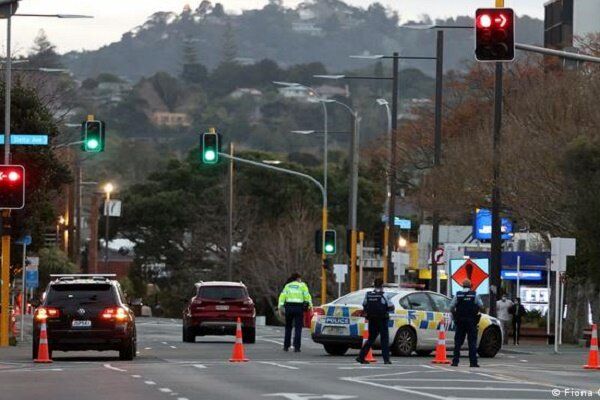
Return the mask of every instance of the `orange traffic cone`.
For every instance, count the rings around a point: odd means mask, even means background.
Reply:
[[[587,365],[582,366],[585,369],[596,369],[600,370],[599,358],[598,353],[598,346],[597,325],[593,323],[592,328],[592,332],[590,346],[590,350]]]
[[[38,357],[34,361],[34,363],[53,363],[49,356],[49,351],[47,333],[46,322],[44,321],[41,325],[40,332],[38,352]]]
[[[447,358],[446,343],[445,320],[441,320],[438,338],[435,353],[435,358],[431,363],[438,364],[450,364],[450,362]]]
[[[244,350],[242,337],[241,320],[238,316],[237,320],[236,335],[235,343],[233,349],[232,356],[229,361],[232,362],[246,362],[250,360],[246,358],[245,359]]]
[[[376,363],[377,361],[374,357],[372,352],[372,348],[371,348],[366,355],[364,361],[368,362],[369,363]],[[367,342],[369,338],[368,327],[368,323],[365,323],[364,329],[363,332],[363,348]]]

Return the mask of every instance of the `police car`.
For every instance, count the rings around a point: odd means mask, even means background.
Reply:
[[[414,353],[421,355],[430,355],[435,348],[440,324],[445,317],[448,322],[446,338],[448,347],[452,348],[455,328],[449,308],[451,299],[438,293],[427,291],[418,291],[385,287],[384,294],[394,305],[395,311],[390,313],[389,328],[390,345],[392,354],[396,356],[409,356]],[[348,294],[332,302],[314,309],[311,325],[311,333],[313,341],[323,345],[326,352],[332,355],[344,355],[350,348],[359,349],[362,344],[362,333],[367,322],[364,316],[362,304],[366,293],[374,289],[368,288]],[[481,357],[494,357],[501,348],[503,334],[500,321],[483,313],[478,326],[478,352]],[[375,345],[376,348],[380,346],[378,340]]]

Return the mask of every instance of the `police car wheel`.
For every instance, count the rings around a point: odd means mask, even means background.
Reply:
[[[341,356],[345,355],[349,348],[349,347],[345,345],[341,345],[329,344],[328,345],[324,345],[324,348],[326,352],[330,355],[335,356]]]
[[[391,350],[394,356],[409,356],[416,350],[417,338],[415,332],[411,328],[407,327],[403,327],[398,330]]]
[[[478,353],[481,357],[486,358],[493,358],[499,351],[502,345],[502,336],[499,328],[495,326],[488,326],[483,333],[479,344]]]

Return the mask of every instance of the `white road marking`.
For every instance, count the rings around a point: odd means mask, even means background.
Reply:
[[[421,382],[455,382],[478,383],[485,383],[508,384],[515,384],[538,385],[534,382],[524,382],[514,381],[496,380],[460,379],[456,379],[428,378],[430,379],[424,378],[373,378],[369,380],[376,381],[391,381],[389,382],[398,381]]]
[[[63,371],[63,369],[61,368],[20,368],[18,369],[3,370],[2,372],[4,373],[15,372],[44,372],[49,371],[56,372]]]
[[[388,367],[377,366],[367,365],[363,365],[359,366],[354,366],[338,367],[339,370],[356,370],[375,369],[387,369]]]
[[[177,400],[188,400],[188,399],[184,397],[181,397],[177,398]]]
[[[159,392],[160,391],[164,393],[170,393],[173,391],[169,388],[159,388]]]
[[[168,343],[166,342],[161,342],[161,344],[168,345]]]
[[[511,391],[520,392],[518,391],[527,392],[543,392],[547,393],[548,389],[521,388],[510,388],[488,387],[474,387],[454,386],[450,387],[434,386],[427,387],[415,386],[394,386],[394,388],[407,389],[433,390],[443,390],[476,391]]]
[[[205,365],[199,364],[194,364],[193,367],[200,369],[206,369],[207,367]]]
[[[528,360],[520,360],[520,362],[527,363],[528,363]]]
[[[108,369],[120,372],[127,372],[127,370],[115,367],[110,364],[106,363],[108,364],[104,364],[103,366]]]
[[[170,345],[172,346],[168,346],[172,349],[176,349],[178,347],[174,346]]]
[[[136,378],[141,378],[141,375],[139,375],[133,374],[135,375],[131,375],[131,377],[135,378],[138,379]]]
[[[431,398],[438,400],[447,400],[446,397],[424,392],[421,392],[416,390],[406,389],[396,386],[391,386],[380,384],[375,382],[363,381],[359,379],[350,378],[346,377],[347,378],[339,378],[342,380],[355,383],[363,384],[371,386],[393,390],[406,393],[418,395]]]
[[[144,381],[145,384],[150,385],[155,385],[157,384],[153,381]]]
[[[282,368],[290,369],[294,370],[298,370],[300,368],[296,367],[278,363],[276,362],[260,361],[262,362],[258,362],[262,364],[270,365]]]
[[[263,338],[259,337],[258,340],[260,340],[277,344],[283,346],[283,343],[284,342],[271,339]]]
[[[152,350],[152,348],[150,347],[145,347],[144,350]]]

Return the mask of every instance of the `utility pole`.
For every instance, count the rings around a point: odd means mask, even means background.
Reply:
[[[398,103],[399,99],[399,54],[395,51],[393,54],[392,97],[392,110],[391,133],[391,155],[389,177],[390,175],[390,192],[388,208],[387,212],[388,216],[389,231],[387,235],[384,234],[384,241],[388,239],[383,248],[387,248],[387,262],[384,266],[383,277],[384,282],[394,282],[394,272],[392,266],[392,251],[394,250],[395,236],[395,224],[396,182],[397,154]]]
[[[90,228],[90,240],[88,246],[88,273],[98,273],[98,235],[99,197],[98,193],[93,192],[91,196],[91,207],[89,221],[88,223]]]
[[[434,169],[441,165],[442,120],[443,82],[443,63],[444,41],[444,30],[437,30],[436,61],[436,85],[435,108],[434,148]],[[433,284],[433,291],[440,292],[440,288],[438,284],[438,267],[435,253],[439,246],[439,212],[437,209],[437,194],[434,188],[433,198],[434,196],[434,209],[432,219],[432,230],[431,271],[430,290]]]
[[[359,172],[359,129],[360,119],[357,113],[353,111],[352,119],[351,156],[350,181],[349,212],[349,216],[351,233],[350,276],[350,288],[354,292],[357,288],[357,240],[358,236],[357,229],[358,178]]]
[[[228,176],[229,174],[228,195],[228,237],[227,260],[227,272],[228,280],[232,282],[232,258],[233,236],[233,218],[234,182],[234,161],[232,157],[229,163]],[[234,155],[234,145],[231,141],[229,152],[231,157],[235,156]]]
[[[75,166],[75,211],[74,215],[75,221],[75,236],[73,241],[74,243],[74,261],[80,272],[81,270],[81,240],[82,218],[82,170],[80,157],[76,151]]]

